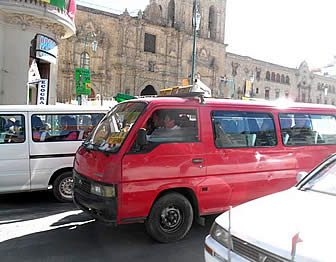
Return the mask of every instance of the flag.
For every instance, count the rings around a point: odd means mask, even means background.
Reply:
[[[29,83],[37,82],[41,79],[38,68],[37,64],[35,59],[34,59],[29,69],[28,80]]]
[[[246,80],[245,91],[245,97],[249,98],[251,97],[252,85],[252,84],[250,80]]]
[[[56,6],[61,9],[65,9],[65,0],[42,0],[42,2],[46,2],[52,5]]]
[[[74,22],[76,11],[76,1],[74,0],[70,0],[68,8],[68,15]]]
[[[292,239],[292,248],[291,252],[292,260],[293,262],[296,254],[296,249],[297,243],[302,242],[304,241],[300,238],[299,233],[299,232],[293,236]]]
[[[231,79],[233,80],[227,80],[227,85],[229,93],[228,94],[228,98],[232,98],[230,99],[234,98],[235,90],[235,80]]]

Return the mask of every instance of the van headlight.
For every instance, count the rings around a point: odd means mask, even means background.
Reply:
[[[212,238],[223,245],[227,248],[232,248],[232,241],[230,235],[228,231],[224,229],[215,222],[214,222],[210,231],[210,234]]]
[[[116,196],[116,192],[115,187],[114,185],[110,186],[105,186],[97,184],[91,184],[91,193],[96,195],[104,197],[108,197],[111,198]]]

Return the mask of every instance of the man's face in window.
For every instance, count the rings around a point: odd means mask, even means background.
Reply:
[[[164,124],[165,128],[173,128],[175,125],[175,121],[174,119],[170,119],[169,115],[167,114],[164,119]]]

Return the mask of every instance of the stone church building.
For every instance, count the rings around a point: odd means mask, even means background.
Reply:
[[[144,11],[132,17],[126,10],[121,15],[77,5],[77,12],[75,21],[77,32],[75,36],[60,42],[57,90],[58,101],[66,103],[76,98],[75,83],[75,69],[80,67],[90,69],[91,75],[92,98],[99,96],[103,99],[108,99],[119,93],[135,95],[157,94],[161,89],[181,84],[183,79],[190,77],[191,73],[193,38],[192,17],[194,0],[150,0],[150,3]],[[335,93],[336,79],[316,75],[311,72],[306,62],[302,62],[299,68],[290,68],[227,52],[225,41],[226,0],[199,0],[198,10],[201,16],[200,25],[197,34],[195,76],[211,88],[214,96],[228,96],[229,87],[234,91],[233,98],[240,98],[245,97],[247,82],[251,84],[252,89],[251,96],[264,99],[290,98],[295,101],[335,104],[336,95]],[[91,48],[98,44],[98,49]]]

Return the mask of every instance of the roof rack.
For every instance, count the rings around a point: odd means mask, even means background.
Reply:
[[[179,97],[199,97],[201,100],[201,104],[205,104],[205,97],[211,97],[211,90],[203,83],[198,79],[195,79],[194,85],[180,86],[175,86],[171,88],[168,88],[160,90],[160,96]]]

